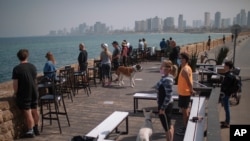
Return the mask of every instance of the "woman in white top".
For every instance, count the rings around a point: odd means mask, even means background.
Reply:
[[[112,54],[108,49],[108,45],[106,43],[102,43],[101,46],[103,50],[100,55],[101,64],[102,80],[102,86],[110,86],[111,82],[111,66]]]

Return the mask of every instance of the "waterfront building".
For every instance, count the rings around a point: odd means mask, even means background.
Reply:
[[[193,20],[193,26],[192,24],[193,28],[198,28],[202,27],[202,21],[200,20]]]
[[[204,25],[204,27],[209,28],[210,28],[211,23],[210,14],[209,12],[205,12]]]
[[[148,25],[147,22],[148,21],[142,20],[140,21],[135,21],[135,32],[146,32],[148,30],[148,26],[146,25]]]
[[[248,11],[247,20],[247,27],[250,28],[250,11]]]
[[[154,32],[158,32],[162,31],[162,26],[163,28],[162,23],[162,19],[156,16],[156,17],[151,19],[151,31]]]
[[[183,20],[183,16],[184,15],[180,14],[178,20],[178,29],[179,31],[183,31],[184,29]]]
[[[245,9],[242,9],[240,13],[240,25],[242,26],[246,26],[247,22],[247,19]]]
[[[94,25],[94,33],[107,33],[108,31],[108,27],[107,29],[106,24],[100,22],[96,22]]]
[[[163,25],[163,31],[169,31],[174,30],[175,26],[174,25],[174,17],[168,17],[164,20]]]
[[[229,28],[231,25],[231,19],[229,18],[223,18],[221,23],[221,27],[222,29]]]
[[[216,12],[215,15],[215,21],[214,28],[215,28],[219,29],[221,26],[221,12]]]

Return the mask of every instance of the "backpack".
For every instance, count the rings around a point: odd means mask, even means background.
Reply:
[[[230,91],[231,95],[233,93],[239,93],[243,90],[241,90],[242,85],[241,78],[240,76],[235,74],[236,73],[231,72],[230,74],[232,77],[232,87],[230,87]]]

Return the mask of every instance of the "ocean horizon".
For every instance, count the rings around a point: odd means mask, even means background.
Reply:
[[[225,35],[229,35],[231,33],[204,33],[200,34],[178,33],[138,33],[134,34],[121,34],[99,35],[94,35],[72,36],[52,36],[30,37],[16,37],[0,38],[0,58],[2,66],[0,69],[0,83],[11,80],[12,75],[12,71],[15,66],[19,64],[19,61],[16,55],[19,49],[25,48],[29,50],[30,55],[28,61],[36,66],[38,73],[42,73],[43,68],[46,61],[45,55],[49,50],[53,53],[56,60],[56,68],[60,68],[64,66],[77,63],[77,59],[79,52],[78,44],[84,43],[86,47],[88,54],[88,59],[92,59],[98,57],[101,51],[100,47],[101,43],[107,43],[111,52],[113,51],[112,42],[117,40],[120,44],[123,40],[127,40],[134,48],[138,48],[138,40],[144,38],[145,38],[148,45],[148,47],[154,47],[159,48],[159,44],[162,38],[168,39],[171,37],[175,40],[178,46],[186,45],[187,44],[207,41],[209,34],[212,40],[215,39],[221,38]]]

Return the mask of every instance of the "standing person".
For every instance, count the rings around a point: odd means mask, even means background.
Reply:
[[[101,47],[103,50],[100,55],[101,64],[102,76],[102,86],[110,86],[111,84],[111,65],[112,55],[110,51],[108,49],[108,44],[104,43],[103,44],[102,42]]]
[[[112,61],[114,68],[115,73],[117,74],[116,70],[117,70],[120,65],[120,57],[121,53],[118,42],[117,41],[113,41],[112,44],[114,48],[112,56]],[[114,81],[118,81],[118,76],[117,79]]]
[[[225,35],[223,35],[223,44],[225,44]]]
[[[179,96],[178,106],[181,108],[182,113],[183,117],[183,121],[184,127],[180,128],[176,134],[180,135],[184,135],[185,133],[186,128],[189,116],[189,107],[191,95],[195,92],[193,89],[193,83],[192,70],[190,66],[188,64],[189,59],[189,55],[188,54],[183,52],[183,53],[180,54],[181,65],[181,69],[178,78],[178,85],[177,89]]]
[[[233,66],[233,62],[231,61],[226,61],[224,64],[224,68],[225,74],[224,74],[225,76],[223,81],[221,85],[221,92],[223,96],[222,95],[222,100],[225,112],[225,121],[221,123],[221,128],[229,128],[230,122],[230,104],[229,99],[231,94],[230,89],[232,87],[234,79],[232,73]]]
[[[17,56],[20,62],[20,64],[14,67],[12,74],[13,83],[14,95],[15,99],[16,97],[16,103],[18,107],[24,114],[25,119],[26,121],[26,125],[28,130],[24,135],[23,137],[32,138],[36,136],[34,135],[40,135],[38,128],[39,116],[37,107],[38,103],[38,93],[36,83],[37,72],[36,67],[32,64],[28,62],[28,59],[29,53],[27,49],[20,49],[17,54]]]
[[[44,77],[52,81],[55,80],[56,75],[56,71],[55,64],[56,62],[54,57],[52,53],[51,52],[47,52],[45,57],[47,58],[47,62],[45,63],[43,71],[44,75]]]
[[[145,38],[142,38],[143,46],[143,58],[144,60],[147,56],[147,43]]]
[[[166,135],[166,141],[173,141],[174,128],[172,124],[171,125],[171,120],[173,104],[173,98],[172,100],[173,91],[172,87],[174,83],[174,78],[176,77],[177,71],[177,66],[173,65],[171,61],[169,60],[164,60],[161,65],[161,69],[160,67],[162,77],[159,82],[158,81],[155,87],[158,92],[157,93],[157,100],[159,115],[160,120],[163,127],[165,131]]]
[[[128,50],[127,43],[123,41],[122,44],[122,49],[121,53],[122,61],[123,66],[127,66],[127,62]]]
[[[234,40],[234,34],[231,35],[232,43]]]
[[[144,44],[142,40],[143,39],[139,39],[138,50],[141,54],[142,53],[144,48]]]
[[[80,53],[79,53],[78,57],[79,71],[83,72],[87,70],[88,65],[87,61],[88,57],[88,52],[87,54],[86,48],[84,44],[85,43],[80,43],[79,46]]]
[[[209,50],[210,50],[211,40],[211,38],[209,34],[207,43],[208,49]]]
[[[162,37],[162,41],[160,43],[161,52],[161,56],[164,56],[165,52],[167,48],[167,44],[164,37],[163,39]]]

